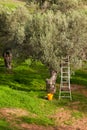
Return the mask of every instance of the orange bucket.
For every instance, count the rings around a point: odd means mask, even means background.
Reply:
[[[52,100],[53,98],[53,94],[52,93],[48,93],[47,97],[48,95],[48,100]]]

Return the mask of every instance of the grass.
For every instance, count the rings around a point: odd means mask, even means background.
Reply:
[[[12,73],[5,72],[5,69],[0,68],[1,70],[0,77],[1,81],[0,90],[0,108],[8,107],[11,108],[21,108],[26,109],[30,112],[36,114],[38,118],[33,120],[36,122],[38,122],[45,125],[46,124],[53,124],[51,120],[46,116],[50,115],[57,106],[56,105],[52,103],[47,101],[44,97],[46,96],[45,85],[45,77],[46,79],[48,75],[48,71],[47,68],[40,63],[35,63],[35,66],[29,67],[28,65],[24,64],[20,65],[20,68],[19,66],[14,69]],[[45,120],[45,118],[48,121],[47,123]],[[36,69],[35,67],[36,65]],[[1,65],[2,67],[2,64]]]
[[[87,70],[83,69],[85,70],[77,70],[73,76],[71,76],[71,83],[73,84],[77,84],[85,86],[87,86]]]
[[[49,77],[48,69],[43,64],[39,62],[34,62],[31,66],[31,63],[28,65],[29,62],[25,62],[14,68],[12,72],[8,72],[5,70],[3,60],[0,60],[0,108],[21,108],[26,110],[31,113],[31,116],[25,116],[21,117],[21,120],[22,122],[31,123],[29,124],[34,123],[38,125],[46,125],[44,126],[50,125],[54,126],[55,124],[55,120],[50,116],[56,114],[57,109],[59,112],[60,108],[63,108],[69,110],[72,112],[72,117],[78,118],[82,118],[83,113],[84,114],[87,115],[87,98],[83,94],[76,92],[72,92],[73,98],[72,102],[68,99],[64,99],[58,100],[58,90],[54,96],[53,100],[51,101],[46,100],[45,97],[47,94],[45,90],[45,79]],[[80,70],[75,73],[75,78],[74,76],[71,78],[75,80],[75,82],[72,82],[78,84],[78,80],[80,85],[84,85],[82,81],[79,80],[79,79],[85,80],[86,81],[86,71]],[[79,104],[75,104],[77,105],[77,108],[74,108],[75,105],[74,105],[75,102],[79,102]],[[65,122],[67,125],[71,123],[71,121],[67,121]],[[37,116],[33,116],[34,113]],[[73,111],[73,110],[77,110],[78,111]],[[84,83],[87,85],[86,82]]]
[[[25,122],[29,123],[30,124],[44,125],[46,126],[50,125],[54,125],[54,121],[47,119],[49,118],[43,117],[45,118],[39,117],[40,118],[35,118],[29,117],[31,118],[27,117],[22,117],[22,121]]]
[[[23,108],[28,110],[32,113],[34,113],[38,115],[38,114],[40,115],[44,115],[44,116],[51,113],[52,111],[52,109],[49,110],[50,107],[55,108],[55,105],[48,103],[49,102],[41,98],[38,98],[37,94],[36,96],[34,92],[27,92],[21,91],[13,90],[7,86],[0,86],[0,94],[1,92],[0,97],[0,105],[1,109],[3,107],[18,108],[16,107],[21,108]],[[30,94],[32,93],[32,95]]]
[[[22,8],[26,3],[22,1],[9,0],[0,0],[0,6],[5,7],[3,8],[7,8],[11,10],[12,10],[16,8],[21,6]]]
[[[77,112],[72,112],[72,117],[73,117],[77,119],[84,117],[83,116],[81,112],[75,111]]]
[[[31,5],[28,5],[26,2],[26,0],[0,0],[0,8],[4,8],[5,9],[9,12],[14,10],[19,7],[23,7],[27,9],[29,12],[30,14],[30,12],[33,13],[37,11],[38,9],[38,5],[33,4],[33,3],[32,1]]]
[[[0,130],[12,130],[9,125],[9,123],[4,120],[0,120]]]

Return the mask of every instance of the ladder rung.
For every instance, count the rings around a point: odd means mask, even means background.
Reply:
[[[60,85],[61,88],[69,88],[71,86],[67,85]]]
[[[68,67],[61,67],[61,72],[65,72],[70,71],[70,68]]]
[[[61,91],[61,93],[70,93],[70,91]]]
[[[63,74],[62,73],[61,78],[64,77],[71,77],[67,74]]]
[[[60,72],[63,74],[68,74],[70,72]]]
[[[66,97],[71,98],[71,96],[60,96],[62,97]]]
[[[70,83],[66,84],[68,85],[62,84],[60,84],[60,87],[63,88],[69,88],[70,87]]]
[[[63,84],[61,85],[66,84],[64,83],[70,84],[70,81],[69,80],[65,82],[65,80],[62,80],[60,84]]]
[[[60,85],[61,88],[70,88],[70,85],[62,85],[64,84]]]
[[[61,62],[61,66],[64,65],[70,65],[70,63],[68,62]]]
[[[70,76],[61,76],[61,78],[70,78]]]
[[[70,92],[70,89],[68,88],[61,88],[60,90],[64,92]]]
[[[67,78],[61,77],[61,81],[67,82],[65,81],[69,82],[70,80],[70,78],[66,77]]]
[[[69,82],[67,81],[63,81],[62,84],[66,84],[65,83],[69,84]]]
[[[64,83],[66,82],[62,82],[61,81],[60,86],[69,86],[70,84],[70,82]]]
[[[70,87],[70,83],[64,84],[66,83],[62,83],[61,85],[60,83],[60,87]]]
[[[66,64],[66,65],[69,64],[69,65],[71,64],[67,61],[63,61],[62,60],[61,65]]]
[[[68,67],[60,67],[63,68],[70,68]]]
[[[59,77],[64,76],[70,76],[69,72],[61,72],[61,76]]]
[[[61,79],[66,78],[70,78],[70,76],[66,76],[68,75],[64,76],[61,76]]]
[[[69,58],[67,57],[63,58],[62,59],[62,60],[66,60],[69,61]]]
[[[70,77],[70,74],[68,73],[61,73],[61,77],[67,77],[65,76]]]

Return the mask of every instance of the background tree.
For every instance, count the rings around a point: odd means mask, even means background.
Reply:
[[[25,33],[23,32],[25,32],[24,27],[27,19],[27,15],[28,13],[27,9],[23,7],[19,7],[13,10],[12,11],[7,8],[4,8],[0,7],[0,11],[1,9],[0,14],[0,54],[2,57],[3,52],[9,48],[11,48],[12,51],[13,49],[15,50],[11,53],[13,53],[13,57],[16,58],[18,55],[18,51],[16,50],[22,50],[18,48],[22,48],[20,46],[23,41],[25,37]]]
[[[11,12],[9,12],[9,9],[3,8],[1,5],[0,7],[0,56],[2,56],[2,54],[6,47],[10,46],[11,40],[10,26],[11,16]]]

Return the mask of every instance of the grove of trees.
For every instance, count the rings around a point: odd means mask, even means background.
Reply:
[[[55,70],[57,72],[59,72],[60,65],[60,61],[61,57],[69,55],[71,63],[77,69],[79,60],[81,60],[86,59],[87,53],[87,5],[86,7],[87,2],[82,0],[53,0],[55,1],[49,0],[51,1],[47,1],[49,6],[47,6],[44,11],[43,8],[38,7],[38,10],[31,11],[28,9],[28,5],[27,7],[20,7],[10,11],[8,9],[0,7],[0,53],[2,53],[6,48],[10,47],[13,51],[13,55],[18,58],[22,60],[31,57],[34,59],[40,60],[43,63],[48,66],[48,67],[51,72]],[[40,6],[44,6],[44,2],[46,2],[46,1],[43,1],[38,0],[37,2],[33,1],[36,6],[40,2],[43,4]],[[30,0],[29,5],[31,2]]]

